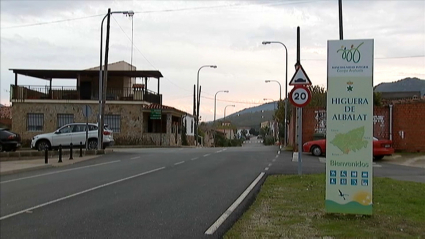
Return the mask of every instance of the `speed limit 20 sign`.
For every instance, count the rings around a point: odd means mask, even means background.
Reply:
[[[297,107],[303,107],[307,105],[311,100],[311,93],[309,89],[303,85],[296,85],[291,91],[289,95],[289,99],[292,104]]]

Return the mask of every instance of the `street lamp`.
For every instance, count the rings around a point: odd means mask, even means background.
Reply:
[[[227,90],[219,90],[221,91],[217,91],[215,95],[214,102],[214,124],[212,125],[215,125],[216,117],[216,100],[217,94],[221,92],[228,93],[230,92]]]
[[[265,101],[271,100],[270,101],[274,102],[274,100],[275,99],[267,98],[262,99]],[[274,110],[276,110],[276,104],[274,103]]]
[[[225,105],[224,112],[224,119],[225,121],[226,113],[226,108],[230,106],[233,107],[235,107],[235,105],[227,105],[226,107]],[[224,126],[224,133],[226,138],[227,138],[226,133],[226,129]],[[231,133],[230,135],[230,140],[231,138]]]
[[[226,107],[225,105],[224,114],[224,119],[225,121],[226,113],[226,108],[230,106],[233,107],[235,107],[235,105],[227,105]]]
[[[280,95],[279,98],[281,102],[281,85],[279,81],[273,80],[265,80],[265,83],[275,82],[279,84]]]
[[[285,110],[284,117],[285,129],[284,146],[287,146],[287,113],[288,107],[287,103],[288,99],[287,87],[288,83],[288,51],[286,46],[284,43],[277,41],[263,41],[262,44],[265,45],[275,43],[280,44],[283,46],[284,46],[286,53],[286,68],[285,87]]]
[[[195,140],[195,145],[197,145],[198,141],[198,133],[199,117],[200,99],[199,79],[199,73],[202,68],[207,67],[213,68],[217,68],[217,66],[215,65],[203,65],[205,66],[201,66],[198,70],[197,75],[196,100],[196,112],[195,129],[195,136],[196,142]]]
[[[109,16],[112,14],[119,13],[127,15],[125,16],[133,17],[134,13],[133,11],[115,11],[111,12],[109,7],[108,12],[102,20],[101,25],[100,49],[100,56],[99,79],[99,103],[98,136],[98,148],[99,150],[103,148],[103,132],[104,126],[103,128],[104,122],[104,107],[106,99],[107,70],[107,66],[105,66],[105,84],[103,83],[103,79],[102,75],[103,71],[102,66],[102,60],[103,38],[103,25],[104,21],[108,16],[108,24],[107,28],[109,29],[109,20],[110,20]],[[109,39],[107,39],[107,41],[106,48],[109,48]],[[109,37],[109,33],[108,32],[107,37]],[[105,57],[107,60],[107,55]],[[108,49],[105,49],[106,52]],[[87,146],[87,141],[86,144]]]

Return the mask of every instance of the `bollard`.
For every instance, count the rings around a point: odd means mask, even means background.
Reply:
[[[58,163],[62,163],[62,147],[63,146],[59,145],[59,159]]]
[[[82,157],[82,151],[83,145],[82,147],[82,143],[80,140],[80,153],[79,157]]]
[[[73,145],[74,144],[70,143],[70,153],[69,160],[73,160]]]
[[[45,148],[45,164],[48,164],[48,148]]]

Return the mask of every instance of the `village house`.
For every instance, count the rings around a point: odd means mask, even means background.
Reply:
[[[33,69],[10,69],[15,75],[15,81],[11,88],[12,126],[13,130],[21,135],[24,144],[28,144],[32,137],[39,134],[53,131],[66,124],[76,122],[86,122],[82,109],[87,106],[91,109],[91,113],[88,117],[88,122],[94,123],[98,121],[99,105],[99,66],[84,70],[55,70]],[[116,144],[149,145],[176,146],[183,144],[181,138],[183,119],[189,115],[185,112],[162,104],[162,94],[160,94],[160,79],[164,76],[158,71],[141,71],[124,61],[108,64],[108,69],[104,121],[113,132]],[[18,75],[23,75],[46,80],[48,84],[42,85],[18,85]],[[52,86],[52,82],[56,79],[74,79],[75,86]],[[147,86],[153,80],[157,89]],[[193,142],[193,137],[190,133],[187,137],[189,142]],[[136,83],[136,79],[141,79],[141,83]]]

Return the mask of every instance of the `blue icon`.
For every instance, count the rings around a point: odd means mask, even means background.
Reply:
[[[357,184],[357,179],[351,179],[351,185],[356,186]]]
[[[363,170],[362,174],[362,178],[368,178],[368,172],[364,172]]]
[[[343,185],[347,185],[347,179],[346,178],[342,178],[341,180],[340,178],[340,184]]]
[[[368,186],[368,180],[366,179],[362,179],[361,185],[364,186]]]
[[[332,177],[336,177],[337,175],[336,170],[330,170],[330,176]]]
[[[341,171],[340,174],[341,177],[347,177],[347,171],[343,170],[345,171]]]
[[[330,178],[330,184],[336,184],[336,178]]]
[[[351,177],[357,177],[357,171],[351,171]]]

